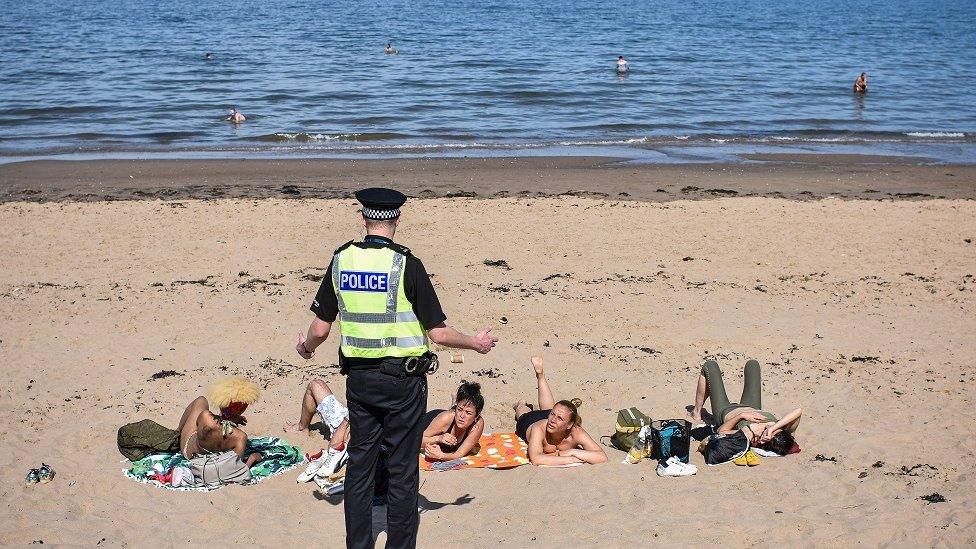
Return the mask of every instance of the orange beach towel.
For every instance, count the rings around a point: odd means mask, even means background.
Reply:
[[[527,454],[527,444],[514,433],[494,433],[482,435],[479,440],[479,449],[478,453],[461,458],[455,467],[451,467],[450,470],[473,468],[509,469],[530,463]],[[426,471],[434,471],[433,466],[435,462],[429,462],[422,453],[419,457],[421,468]]]

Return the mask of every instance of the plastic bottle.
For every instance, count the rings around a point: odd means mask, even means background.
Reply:
[[[625,458],[624,463],[633,464],[639,463],[644,458],[649,456],[648,433],[648,427],[644,425],[639,432],[632,447]]]

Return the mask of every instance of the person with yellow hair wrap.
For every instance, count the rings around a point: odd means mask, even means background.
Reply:
[[[210,401],[221,410],[220,418],[241,425],[246,425],[246,418],[242,415],[249,405],[255,403],[260,395],[260,390],[256,383],[240,378],[230,378],[215,383],[210,389]]]

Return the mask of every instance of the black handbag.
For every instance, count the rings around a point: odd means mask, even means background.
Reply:
[[[688,463],[691,433],[692,426],[690,421],[682,419],[666,419],[651,422],[651,436],[653,444],[652,457],[661,461],[665,461],[671,457],[677,457],[682,463]]]

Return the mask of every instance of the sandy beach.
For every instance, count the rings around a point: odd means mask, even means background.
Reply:
[[[763,364],[765,406],[780,412],[802,405],[798,456],[764,459],[758,468],[706,467],[695,453],[699,474],[687,479],[659,479],[651,462],[623,466],[622,453],[609,449],[610,463],[570,469],[475,470],[422,474],[420,547],[629,546],[651,544],[691,546],[964,546],[976,543],[976,443],[969,432],[976,421],[976,167],[887,162],[884,158],[813,159],[798,155],[761,164],[635,166],[605,158],[463,159],[359,161],[152,161],[36,162],[0,165],[0,438],[2,442],[0,544],[140,546],[185,544],[336,547],[345,540],[341,500],[327,499],[311,484],[295,484],[296,470],[249,487],[232,486],[212,493],[177,493],[124,479],[115,434],[120,425],[147,417],[174,428],[186,404],[221,377],[240,374],[261,384],[261,400],[248,411],[250,435],[278,435],[312,453],[325,445],[321,435],[283,434],[282,422],[296,419],[304,385],[318,376],[343,393],[332,339],[307,363],[292,348],[311,317],[308,307],[334,248],[361,234],[351,190],[374,184],[389,184],[410,195],[397,238],[425,261],[450,322],[467,331],[494,325],[500,346],[486,357],[471,353],[430,378],[430,406],[445,407],[461,378],[483,382],[487,431],[513,431],[512,401],[535,398],[529,356],[542,354],[557,398],[581,398],[584,425],[593,436],[611,434],[617,409],[635,405],[654,418],[684,417],[702,360],[714,356],[725,371],[730,394],[739,391],[744,361],[753,357]],[[52,484],[24,486],[23,475],[44,460],[59,472]],[[934,494],[945,496],[944,504],[919,499]],[[488,266],[485,260],[504,260],[508,267]],[[178,374],[153,380],[164,369]]]

